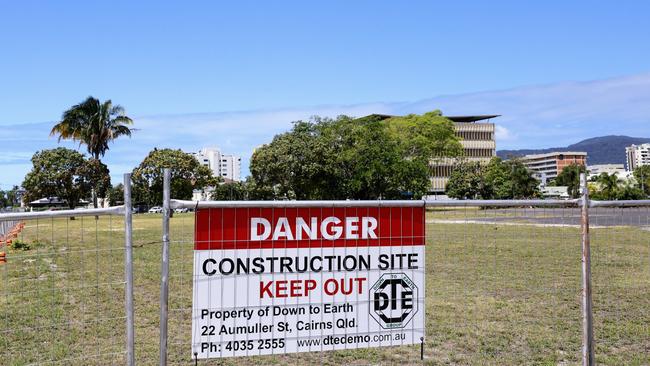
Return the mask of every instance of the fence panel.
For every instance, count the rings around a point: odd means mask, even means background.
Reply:
[[[22,229],[15,237],[11,235],[0,250],[6,253],[6,263],[0,263],[0,365],[26,365],[30,364],[47,365],[124,365],[126,352],[124,304],[125,283],[124,276],[124,228],[120,210],[120,208],[99,211],[83,210],[72,213],[76,217],[60,217],[51,212],[14,215],[0,214],[0,223],[19,222]],[[93,213],[100,215],[96,220],[94,216],[84,216]]]
[[[540,201],[516,202],[476,201],[450,204],[430,203],[426,216],[427,249],[425,361],[420,361],[418,347],[411,346],[351,351],[324,352],[218,360],[201,360],[200,364],[211,365],[284,363],[289,364],[477,364],[500,365],[541,364],[580,364],[582,358],[581,259],[581,211],[578,201],[554,202]],[[590,212],[592,241],[596,355],[599,364],[650,364],[650,296],[650,208],[611,208],[593,207]],[[176,214],[171,223],[169,310],[169,364],[187,364],[190,347],[192,292],[192,259],[194,240],[194,218],[192,213]]]
[[[437,207],[430,210],[427,217],[429,272],[427,279],[429,298],[427,355],[438,364],[479,364],[502,365],[539,364],[578,364],[581,358],[580,265],[580,210],[575,207],[525,207]]]
[[[591,232],[594,318],[594,330],[596,349],[596,362],[600,365],[650,365],[650,202],[645,201],[645,206],[631,207],[599,207],[590,209]]]

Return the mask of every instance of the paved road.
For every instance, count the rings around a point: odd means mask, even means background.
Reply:
[[[468,220],[490,222],[516,222],[520,223],[524,222],[536,224],[569,225],[580,225],[580,210],[576,208],[555,208],[551,209],[547,208],[515,208],[511,209],[489,210],[482,211],[475,217],[468,217]],[[650,207],[645,207],[641,208],[590,208],[590,224],[594,226],[635,226],[650,227]],[[504,213],[509,216],[503,217]]]

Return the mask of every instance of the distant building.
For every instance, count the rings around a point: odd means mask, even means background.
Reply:
[[[454,127],[456,135],[459,139],[464,151],[463,158],[469,161],[477,161],[483,163],[488,163],[496,154],[495,129],[494,123],[484,122],[500,116],[501,115],[473,115],[469,116],[443,116],[454,122]],[[447,183],[455,165],[459,162],[459,158],[438,158],[430,163],[431,178],[431,188],[430,193],[436,195],[443,194]],[[375,114],[366,117],[373,117],[381,120],[390,118],[395,116]]]
[[[619,178],[623,179],[627,179],[630,174],[625,169],[624,164],[602,164],[600,165],[591,165],[587,167],[587,170],[589,178],[596,176],[598,176],[603,173],[606,173],[610,175],[615,175]]]
[[[488,122],[493,118],[499,117],[499,115],[477,115],[473,116],[444,116],[454,122],[454,127],[456,135],[459,139],[464,151],[463,158],[468,161],[474,161],[486,164],[496,155],[495,128],[495,124]],[[458,163],[458,158],[443,158],[432,162],[431,169],[432,193],[444,193],[446,185],[453,169],[454,165]]]
[[[634,171],[637,167],[645,165],[650,165],[650,142],[645,144],[637,145],[633,145],[626,147],[626,153],[627,171]]]
[[[569,199],[570,197],[568,193],[568,186],[543,186],[540,191],[544,198],[555,199]]]
[[[212,199],[212,195],[214,191],[214,187],[207,187],[204,189],[197,189],[193,190],[192,197],[192,201],[208,201]]]
[[[560,172],[567,166],[573,164],[586,166],[587,156],[587,152],[551,152],[551,153],[528,155],[521,158],[522,163],[531,171],[533,172],[536,178],[540,180],[543,186],[545,186],[547,181],[551,180],[557,177]]]
[[[241,181],[241,157],[229,154],[223,154],[218,148],[202,148],[199,152],[191,153],[201,164],[210,168],[215,176],[234,181]]]

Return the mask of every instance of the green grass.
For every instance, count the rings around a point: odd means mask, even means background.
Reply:
[[[523,226],[441,224],[427,225],[427,334],[424,363],[430,365],[522,365],[571,365],[579,363],[581,342],[580,277],[580,234],[578,229]],[[61,364],[124,365],[124,342],[123,225],[120,217],[103,217],[97,221],[92,218],[43,220],[28,222],[20,240],[30,244],[30,250],[7,250],[8,263],[0,265],[0,365],[21,365],[68,359]],[[597,362],[603,365],[650,365],[650,232],[634,228],[592,229],[595,326]],[[134,215],[134,261],[136,329],[136,358],[139,365],[152,365],[158,361],[161,215]],[[180,214],[172,219],[169,344],[170,365],[190,365],[190,315],[192,284],[192,252],[193,214]],[[419,346],[203,361],[198,365],[283,364],[311,365],[419,364]],[[459,220],[489,214],[482,210],[463,210],[428,212],[428,218]]]

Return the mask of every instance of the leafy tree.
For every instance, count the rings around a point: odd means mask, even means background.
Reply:
[[[19,192],[20,188],[16,185],[14,185],[11,190],[7,191],[6,194],[7,206],[19,206],[21,202],[20,201]]]
[[[171,198],[191,200],[193,190],[216,185],[219,179],[213,176],[212,171],[207,167],[200,164],[196,158],[180,150],[166,149],[154,149],[148,155],[132,172],[133,190],[133,199],[135,203],[144,203],[150,205],[158,205],[162,203],[163,181],[163,168],[170,168],[172,177],[171,186]]]
[[[539,196],[538,181],[532,177],[531,173],[519,160],[515,159],[504,161],[495,156],[488,164],[484,165],[477,162],[462,162],[454,167],[446,188],[447,195],[452,198],[463,199],[525,199]]]
[[[310,122],[296,121],[291,131],[276,136],[271,143],[260,148],[253,155],[250,166],[252,177],[251,184],[258,196],[271,196],[275,199],[388,199],[408,197],[419,198],[429,190],[429,161],[439,153],[459,151],[459,144],[453,133],[453,125],[443,117],[433,115],[426,117],[412,115],[405,117],[397,117],[386,120],[370,117],[355,119],[342,115],[334,119],[314,117]]]
[[[513,186],[510,175],[512,170],[505,164],[501,158],[493,157],[484,169],[485,183],[485,187],[480,197],[487,199],[507,199],[512,198]]]
[[[414,164],[400,156],[398,142],[388,134],[385,122],[379,121],[357,121],[349,119],[341,119],[329,129],[329,143],[335,148],[333,169],[336,173],[336,180],[339,186],[343,191],[340,198],[363,199],[392,199],[399,198],[401,192],[411,192],[416,191],[416,195],[423,195],[421,184],[428,186],[428,181],[418,182],[416,177],[413,182],[408,175],[413,168],[402,170],[401,164]],[[426,177],[427,167],[424,163],[421,168]]]
[[[244,187],[246,192],[247,200],[273,200],[279,198],[279,191],[278,186],[271,187],[271,186],[259,184],[254,178],[249,176],[244,183]]]
[[[597,199],[606,200],[615,200],[619,192],[619,186],[620,180],[616,174],[601,173],[597,178],[596,182],[599,187],[599,189],[596,194],[593,198]]]
[[[110,172],[107,166],[99,160],[94,158],[92,158],[87,160],[80,173],[85,176],[91,182],[94,192],[93,198],[99,197],[104,198],[107,196],[108,192],[111,187]]]
[[[248,200],[248,188],[246,182],[233,182],[231,183],[225,183],[219,184],[215,187],[211,197],[212,200],[224,201],[241,200]]]
[[[114,206],[119,205],[124,203],[124,186],[121,182],[119,184],[109,189],[108,194],[109,205]]]
[[[625,182],[617,190],[615,200],[638,200],[646,198],[644,191],[642,191],[640,187],[636,185],[629,182]]]
[[[484,173],[484,167],[478,162],[461,162],[454,167],[446,186],[446,193],[449,197],[459,199],[487,199],[491,197],[486,195],[487,191],[485,184]]]
[[[640,189],[644,192],[646,196],[650,196],[650,165],[643,165],[638,167],[634,170],[633,175]]]
[[[421,159],[430,160],[434,158],[460,156],[463,152],[462,146],[455,135],[453,122],[442,115],[441,111],[437,110],[420,115],[412,114],[401,117],[392,117],[386,121],[391,135],[395,136],[401,148],[403,156],[414,159]]]
[[[275,136],[272,142],[256,150],[252,157],[250,167],[251,173],[255,180],[257,188],[272,195],[271,199],[280,198],[317,199],[326,195],[322,188],[331,185],[335,189],[336,185],[332,184],[335,177],[333,162],[334,147],[327,141],[324,131],[332,121],[319,119],[312,122],[295,121],[292,131]],[[331,193],[336,196],[336,191]]]
[[[99,160],[109,149],[109,143],[122,136],[131,136],[132,132],[130,126],[133,122],[125,113],[124,108],[118,105],[113,105],[111,99],[103,102],[90,96],[86,100],[72,107],[64,112],[61,120],[51,129],[50,136],[57,135],[59,139],[70,139],[86,146],[88,152],[94,159]],[[97,208],[97,196],[103,197],[98,191],[106,191],[104,187],[93,185],[94,190],[93,197],[94,208]]]
[[[517,199],[524,199],[538,197],[539,193],[538,187],[539,183],[532,175],[525,165],[519,159],[512,159],[504,162],[506,168],[509,172],[512,194],[510,198]]]
[[[104,181],[109,180],[107,170],[104,171],[105,176],[101,176],[101,172],[95,171],[97,165],[87,161],[80,152],[61,147],[55,149],[38,151],[31,159],[33,166],[32,170],[27,174],[22,185],[26,190],[24,199],[28,202],[45,197],[58,197],[66,201],[70,209],[74,209],[81,200],[89,197],[93,184],[92,178]]]
[[[16,191],[18,190],[18,186],[14,186],[11,190],[6,191],[2,190],[0,190],[0,208],[4,208],[17,205],[15,203],[19,203],[17,197]]]
[[[574,163],[564,167],[560,173],[551,184],[557,186],[567,186],[568,194],[573,198],[578,198],[580,194],[580,174],[586,172],[586,169],[584,165],[579,165]]]

